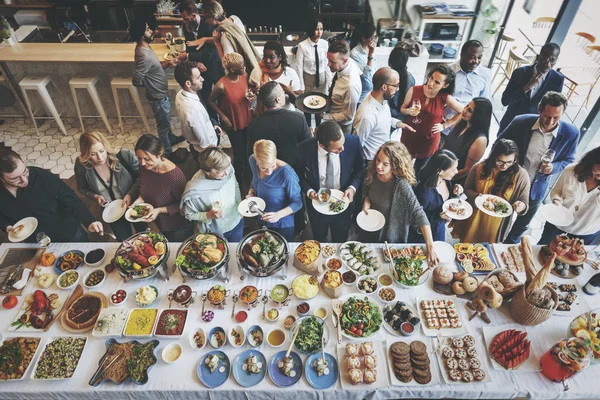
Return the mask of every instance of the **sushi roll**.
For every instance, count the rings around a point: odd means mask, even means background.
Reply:
[[[358,272],[362,275],[367,275],[367,267],[362,264],[362,265],[358,270]]]
[[[413,325],[415,326],[420,323],[420,319],[418,317],[415,317],[411,318],[409,322]]]
[[[367,274],[369,275],[373,275],[375,271],[376,270],[372,267],[368,267],[367,270]]]
[[[394,312],[392,310],[388,310],[390,311],[385,312],[384,316],[384,320],[389,323],[390,322],[392,321],[394,316],[395,316]]]

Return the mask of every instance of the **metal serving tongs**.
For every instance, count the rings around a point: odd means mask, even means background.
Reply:
[[[97,380],[103,377],[105,371],[110,368],[110,366],[114,364],[120,357],[124,355],[124,352],[121,352],[114,358],[105,367],[104,365],[108,359],[108,357],[105,358],[102,363],[98,368],[96,372],[90,380],[89,383],[90,386],[95,386],[98,384]]]
[[[250,200],[248,204],[249,206],[249,211],[253,213],[258,213],[261,217],[264,213],[264,210],[259,209],[257,204],[254,200]]]

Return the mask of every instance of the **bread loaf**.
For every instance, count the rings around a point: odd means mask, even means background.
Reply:
[[[537,270],[534,264],[533,257],[532,248],[528,238],[524,236],[521,240],[521,250],[526,276],[526,285],[530,285],[529,284],[537,274]]]
[[[554,266],[554,262],[556,258],[556,253],[553,251],[551,256],[546,262],[542,268],[535,276],[532,280],[531,283],[527,284],[526,289],[526,296],[529,296],[533,291],[537,290],[541,290],[547,283],[550,272]]]

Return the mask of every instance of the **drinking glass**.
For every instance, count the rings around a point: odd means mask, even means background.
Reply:
[[[246,99],[249,101],[250,105],[249,110],[253,110],[256,106],[256,96],[252,90],[251,88],[248,88],[245,94]]]
[[[541,162],[546,165],[552,163],[556,154],[556,152],[552,149],[548,149],[541,158]]]
[[[416,108],[420,113],[421,107],[421,105],[420,100],[416,99],[418,100],[413,100],[412,105],[412,107]],[[417,116],[413,118],[413,123],[418,124],[419,124],[423,121]]]
[[[224,209],[224,203],[223,203],[221,194],[218,192],[211,196],[212,206],[213,210],[218,211],[220,211]]]
[[[171,32],[167,32],[165,36],[165,41],[169,48],[173,41],[173,36]]]
[[[48,235],[43,232],[41,232],[36,235],[36,239],[38,243],[39,244],[43,247],[46,247],[50,245],[51,243],[51,239]]]

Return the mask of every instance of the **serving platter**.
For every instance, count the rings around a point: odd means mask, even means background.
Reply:
[[[520,331],[526,332],[530,341],[533,339],[527,327],[515,324],[510,324],[506,325],[487,325],[483,326],[483,335],[485,342],[485,353],[491,364],[494,369],[502,371],[523,372],[538,372],[540,369],[539,358],[535,356],[532,344],[529,358],[515,370],[508,370],[495,360],[492,357],[489,351],[490,345],[495,337],[500,333],[507,330],[514,329]]]
[[[381,341],[372,341],[374,348],[374,353],[377,359],[377,365],[376,369],[377,375],[377,379],[374,383],[370,384],[363,383],[355,385],[352,384],[349,378],[348,366],[347,365],[345,353],[346,349],[344,344],[337,345],[337,354],[339,362],[340,376],[340,382],[343,390],[370,390],[389,387],[388,369],[386,359],[386,353],[383,347],[384,343]]]
[[[420,336],[413,336],[409,337],[402,337],[402,339],[396,339],[388,338],[386,342],[387,356],[387,363],[390,375],[390,381],[393,386],[430,386],[440,384],[440,375],[439,368],[437,364],[437,358],[434,354],[435,349],[431,338]],[[406,383],[399,380],[394,373],[394,361],[391,352],[391,348],[392,344],[399,341],[404,342],[409,345],[416,340],[423,342],[427,347],[427,352],[430,362],[431,379],[429,383],[423,384],[418,383],[414,379]]]
[[[87,345],[88,340],[87,336],[59,336],[55,337],[48,337],[42,349],[33,369],[31,376],[31,380],[54,381],[58,381],[63,380],[70,379],[74,376],[81,361],[81,358],[84,352]],[[82,347],[78,357],[74,361],[76,364],[71,375],[66,377],[58,378],[36,378],[37,371],[43,356],[44,356],[46,350],[50,344],[59,339],[83,339],[84,341],[83,347]],[[62,364],[61,360],[55,360],[53,364]]]

